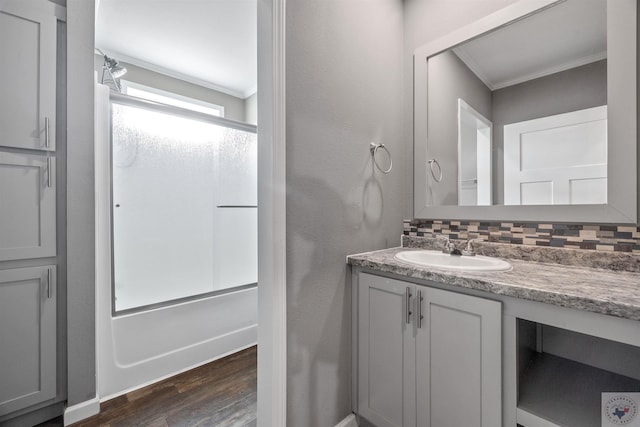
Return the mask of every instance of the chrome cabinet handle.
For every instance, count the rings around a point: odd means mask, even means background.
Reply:
[[[407,286],[405,295],[406,313],[406,322],[408,325],[411,321],[411,314],[412,316],[411,307],[411,298],[412,296],[410,287],[408,287]]]
[[[52,174],[51,170],[52,168],[52,164],[51,157],[47,157],[47,187],[50,188],[52,187]]]
[[[417,292],[417,298],[416,302],[417,306],[416,309],[416,318],[417,328],[421,328],[422,326],[423,315],[422,314],[422,303],[423,299],[422,292],[423,291],[419,290]]]
[[[49,128],[50,128],[49,123],[49,118],[47,117],[45,117],[45,147],[48,148],[49,148],[50,143]]]
[[[48,298],[51,298],[52,294],[51,279],[51,269],[47,269],[47,294]]]

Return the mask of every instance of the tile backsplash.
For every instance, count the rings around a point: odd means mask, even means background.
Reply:
[[[640,228],[635,226],[621,225],[574,224],[518,222],[498,222],[412,219],[404,221],[403,234],[408,236],[425,237],[431,237],[434,233],[447,235],[453,239],[467,239],[478,238],[489,242],[493,242],[565,248],[640,253]]]

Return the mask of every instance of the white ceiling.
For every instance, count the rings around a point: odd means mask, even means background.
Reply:
[[[606,0],[569,0],[534,15],[457,47],[453,50],[477,76],[492,90],[498,89],[606,58]]]
[[[116,59],[211,88],[239,97],[245,98],[255,93],[257,85],[257,0],[96,0],[96,47]]]

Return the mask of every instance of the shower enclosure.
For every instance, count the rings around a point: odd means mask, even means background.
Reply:
[[[257,327],[257,145],[255,126],[107,91],[105,86],[98,85],[96,97],[96,166],[99,333],[99,392],[101,399],[117,395],[255,344]]]
[[[257,281],[257,154],[255,127],[124,96],[112,96],[112,178],[114,311],[119,312],[223,291],[241,286],[254,286]]]

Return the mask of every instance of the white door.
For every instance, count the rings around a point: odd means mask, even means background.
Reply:
[[[459,98],[458,103],[458,206],[492,205],[492,167],[491,163],[492,149],[492,122],[470,106],[463,100]]]
[[[521,122],[504,126],[504,204],[509,205],[588,204],[607,204],[607,106],[601,106],[588,109]]]
[[[412,284],[382,277],[361,273],[359,277],[358,350],[358,372],[359,376],[358,393],[358,411],[360,415],[378,427],[404,427],[415,426],[415,347],[412,304],[416,286]]]
[[[416,332],[417,422],[418,427],[493,427],[502,425],[501,416],[501,302],[425,287],[418,287],[418,300],[422,298],[421,307],[422,321]]]

